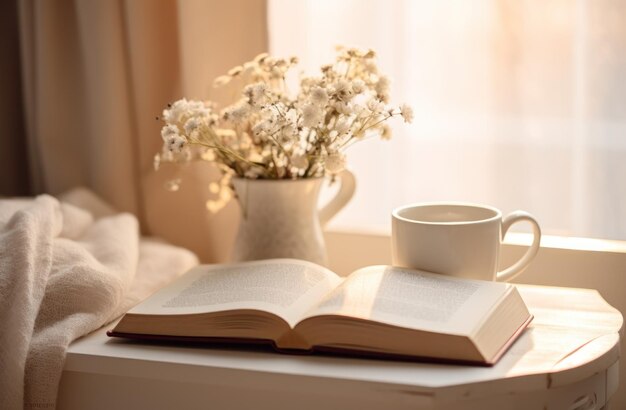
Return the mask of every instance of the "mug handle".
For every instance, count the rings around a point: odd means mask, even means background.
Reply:
[[[502,222],[502,231],[501,238],[502,240],[510,227],[515,223],[523,221],[527,221],[531,223],[533,231],[533,242],[521,259],[511,266],[502,271],[497,273],[496,280],[501,281],[509,281],[521,273],[529,264],[536,255],[540,247],[541,231],[538,223],[533,216],[526,212],[522,211],[515,211],[505,217]]]
[[[322,227],[346,205],[352,197],[355,191],[356,184],[354,175],[346,169],[345,169],[336,175],[340,181],[341,185],[336,195],[323,207],[319,211],[319,219]]]

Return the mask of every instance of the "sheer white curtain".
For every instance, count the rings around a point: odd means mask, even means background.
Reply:
[[[626,239],[626,24],[626,2],[569,0],[545,2],[526,2],[498,0],[457,1],[313,0],[306,1],[270,0],[269,7],[270,47],[274,54],[300,56],[305,70],[310,72],[333,58],[335,45],[341,44],[375,48],[378,52],[381,69],[392,77],[392,101],[412,104],[416,114],[413,125],[394,124],[394,138],[389,142],[371,140],[352,147],[348,154],[349,165],[357,175],[359,186],[354,200],[334,221],[335,228],[388,228],[390,210],[401,204],[420,201],[458,200],[492,204],[506,212],[522,208],[536,215],[547,233],[566,235]]]

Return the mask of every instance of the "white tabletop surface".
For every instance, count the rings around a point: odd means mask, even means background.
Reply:
[[[255,349],[144,343],[106,337],[105,332],[114,326],[110,325],[74,342],[69,349],[65,366],[65,372],[117,375],[193,381],[220,370],[235,370],[237,374],[267,374],[295,377],[331,379],[346,382],[372,383],[409,389],[417,393],[443,389],[453,391],[460,386],[472,386],[474,394],[489,394],[495,390],[524,389],[530,390],[569,384],[581,380],[609,367],[619,360],[619,333],[622,326],[622,315],[605,302],[595,290],[589,290],[519,285],[519,290],[535,318],[529,327],[494,367],[481,367],[319,356],[286,355]]]

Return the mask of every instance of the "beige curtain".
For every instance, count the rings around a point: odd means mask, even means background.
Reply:
[[[204,203],[211,197],[206,186],[218,173],[205,163],[192,164],[183,168],[171,166],[155,172],[152,165],[154,154],[160,150],[160,122],[156,119],[166,104],[179,98],[213,98],[212,79],[235,65],[252,58],[267,49],[266,6],[264,0],[207,1],[185,0],[48,1],[26,0],[19,3],[23,88],[30,177],[33,191],[57,194],[76,186],[87,186],[119,209],[137,214],[145,231],[195,251],[204,261],[223,261],[228,257],[237,221],[236,203],[214,215],[208,212]],[[177,193],[164,189],[165,181],[180,176],[184,181]]]
[[[26,195],[30,193],[30,188],[22,107],[19,36],[17,1],[2,1],[0,5],[0,64],[0,196]]]

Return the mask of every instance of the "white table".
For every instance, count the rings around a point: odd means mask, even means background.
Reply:
[[[252,349],[231,349],[143,343],[107,338],[104,328],[72,344],[69,350],[59,392],[59,409],[256,409],[382,409],[550,409],[583,410],[604,408],[618,385],[619,335],[622,325],[622,315],[605,302],[596,291],[591,290],[519,285],[519,289],[535,318],[532,324],[497,364],[492,368],[318,356],[293,356]]]

